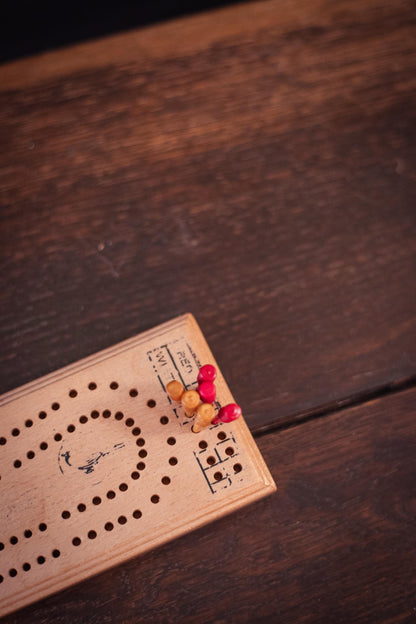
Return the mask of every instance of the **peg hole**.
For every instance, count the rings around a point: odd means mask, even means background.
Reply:
[[[88,533],[88,538],[92,540],[96,538],[97,536],[97,534],[95,530],[90,530]]]
[[[64,510],[61,515],[62,515],[63,520],[64,519],[66,519],[70,518],[71,515],[69,511],[68,510]]]
[[[227,447],[225,451],[225,452],[228,456],[232,456],[234,453],[234,449],[231,447]]]
[[[139,510],[135,510],[132,515],[135,519],[138,519],[142,517],[142,512]]]
[[[119,486],[119,490],[123,492],[127,490],[128,489],[128,485],[125,483],[121,483]]]
[[[139,456],[139,457],[143,458],[147,457],[147,451],[145,449],[141,449],[138,454]]]
[[[38,528],[41,532],[45,532],[47,529],[47,525],[44,523],[40,523]]]
[[[114,390],[118,389],[119,385],[117,382],[114,381],[110,383],[110,387],[113,391]]]
[[[169,420],[170,419],[166,416],[162,416],[160,419],[160,423],[163,425],[164,425],[168,424]]]
[[[30,419],[29,419],[25,421],[25,426],[28,428],[32,427],[33,423],[34,422]]]
[[[52,552],[53,559],[54,558],[59,558],[61,553],[60,552],[58,549],[54,549]]]
[[[44,564],[46,560],[44,556],[38,556],[37,558],[37,562],[39,565],[43,565]]]
[[[170,445],[175,445],[176,443],[176,439],[174,437],[170,437],[167,439],[167,443]]]
[[[93,410],[91,413],[91,418],[96,419],[99,417],[99,412],[97,410]]]
[[[51,407],[52,407],[53,410],[56,411],[60,409],[60,404],[58,402],[54,402]]]
[[[162,484],[167,485],[169,485],[171,483],[171,479],[167,476],[163,476],[161,480]]]
[[[93,504],[96,505],[96,506],[101,504],[102,500],[99,496],[95,496],[92,500]]]
[[[25,530],[24,532],[24,536],[25,538],[29,538],[32,537],[32,531],[30,530]]]
[[[79,546],[81,543],[81,539],[78,537],[74,537],[72,541],[72,544],[75,546]]]
[[[47,415],[45,411],[40,411],[38,415],[39,419],[43,420],[44,419],[48,416]]]
[[[13,568],[9,570],[9,576],[12,577],[12,578],[17,576],[17,570]]]
[[[114,527],[113,523],[109,522],[107,522],[104,527],[106,531],[112,531]]]
[[[5,445],[7,441],[5,437],[0,437],[0,445]]]
[[[136,428],[133,428],[132,433],[135,437],[136,436],[140,435],[141,431],[139,427],[134,427]]]
[[[144,446],[145,442],[146,441],[142,438],[138,438],[136,441],[136,445],[140,447]]]
[[[62,439],[62,435],[59,433],[55,434],[54,437],[55,441],[61,441]]]
[[[214,478],[217,482],[218,481],[222,480],[223,476],[222,478],[222,474],[221,472],[217,472],[214,474]]]
[[[129,395],[134,398],[138,396],[138,392],[137,389],[133,388],[129,391]]]
[[[213,465],[217,462],[216,461],[214,457],[213,456],[209,456],[207,459],[207,464],[212,466]]]
[[[86,510],[86,505],[82,503],[79,503],[77,507],[78,511],[82,513],[83,512]]]
[[[126,524],[127,520],[128,519],[124,516],[119,516],[118,521],[119,524],[122,525]]]
[[[128,427],[132,427],[134,424],[134,420],[132,418],[128,418],[127,420],[126,418],[125,425]]]
[[[153,399],[151,399],[147,401],[147,406],[150,408],[154,408],[156,405],[156,401]]]
[[[158,495],[152,495],[151,498],[151,502],[155,504],[157,504],[159,502],[160,498]]]
[[[178,459],[175,457],[171,457],[169,460],[169,464],[173,466],[177,464],[178,463]]]
[[[12,436],[16,437],[20,434],[20,430],[18,428],[14,428],[11,433],[12,435]]]
[[[139,479],[140,475],[138,472],[135,471],[131,473],[131,477],[134,481],[135,480]]]
[[[115,419],[119,421],[123,419],[124,415],[122,412],[118,411],[115,415]]]
[[[77,395],[78,394],[76,390],[75,389],[71,389],[69,392],[69,397],[71,398],[75,398]]]
[[[15,536],[10,537],[10,540],[9,540],[12,545],[14,545],[18,543],[18,538]]]
[[[112,500],[113,499],[116,497],[116,493],[114,491],[110,490],[111,491],[108,491],[106,495],[108,499]]]
[[[241,464],[238,463],[234,465],[233,468],[235,472],[236,473],[237,473],[241,472],[242,468]]]
[[[31,565],[27,562],[26,562],[22,565],[22,569],[25,571],[29,571],[31,569]]]
[[[48,444],[45,442],[41,442],[40,447],[41,450],[46,450],[48,448]]]
[[[208,446],[207,442],[202,440],[202,441],[199,442],[199,447],[204,450],[204,448],[205,450]]]
[[[111,411],[107,409],[103,411],[103,417],[105,418],[109,418],[111,415]]]
[[[220,431],[222,432],[219,432],[217,436],[219,440],[225,440],[227,436],[226,437],[226,433],[224,431]]]
[[[97,384],[94,382],[90,382],[88,386],[88,389],[92,391],[96,389],[97,388]]]
[[[79,421],[81,424],[85,424],[88,420],[88,417],[86,415],[82,415],[81,417],[80,415]]]
[[[20,468],[22,464],[23,463],[19,460],[15,460],[14,463],[14,467],[16,468]]]

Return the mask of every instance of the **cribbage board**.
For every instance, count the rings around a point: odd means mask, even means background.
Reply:
[[[192,419],[187,418],[179,404],[172,403],[165,390],[167,382],[178,378],[187,389],[195,387],[199,367],[207,362],[217,366],[217,406],[234,401],[223,377],[193,316],[188,314],[105,350],[8,393],[0,398],[0,478],[1,500],[0,541],[0,616],[5,614],[157,546],[274,491],[275,484],[243,419],[210,427],[197,434],[191,432]]]

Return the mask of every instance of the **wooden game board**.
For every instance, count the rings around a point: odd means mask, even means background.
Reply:
[[[185,417],[181,406],[172,403],[165,390],[166,383],[179,378],[187,389],[194,387],[200,364],[216,363],[193,316],[185,315],[6,394],[0,400],[0,477],[1,499],[0,538],[0,616],[174,538],[274,491],[275,484],[243,419],[211,427],[198,434],[191,433],[192,420]],[[216,384],[219,405],[234,401],[219,369]]]

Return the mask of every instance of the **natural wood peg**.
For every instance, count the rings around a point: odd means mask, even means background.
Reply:
[[[189,390],[184,392],[181,398],[181,403],[184,408],[186,416],[191,417],[194,413],[198,406],[200,402],[200,397],[197,391],[193,390]]]
[[[168,394],[173,401],[175,401],[179,402],[181,399],[185,390],[184,387],[181,382],[175,380],[170,382],[169,382],[166,387]]]
[[[205,427],[209,426],[214,418],[215,410],[212,404],[207,403],[203,403],[198,407],[192,429],[193,433],[198,433]]]

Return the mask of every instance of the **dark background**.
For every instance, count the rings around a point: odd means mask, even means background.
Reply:
[[[40,52],[72,43],[117,32],[192,13],[228,4],[235,4],[236,0],[203,0],[191,1],[155,0],[151,1],[129,0],[108,0],[104,1],[90,0],[75,0],[71,2],[58,2],[47,0],[37,2],[21,0],[8,0],[1,3],[0,14],[0,62]]]

